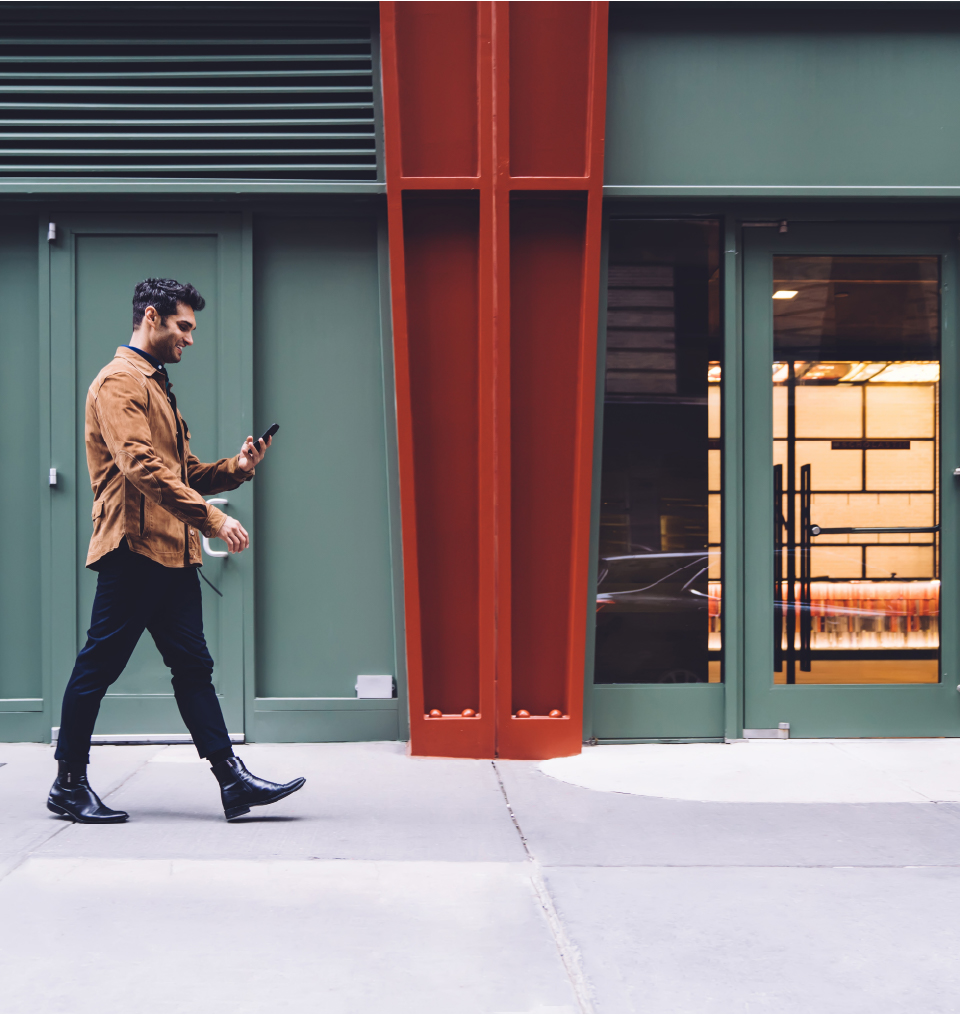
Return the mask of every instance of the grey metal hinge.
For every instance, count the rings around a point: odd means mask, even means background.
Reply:
[[[47,236],[48,242],[55,242],[57,238],[57,228],[56,223],[52,222],[48,222],[48,232]]]

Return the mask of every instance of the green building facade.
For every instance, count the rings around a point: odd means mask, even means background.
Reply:
[[[584,737],[605,742],[783,736],[960,736],[960,642],[953,622],[960,590],[957,275],[960,186],[960,22],[948,4],[610,4],[604,204]],[[252,532],[254,550],[237,558],[208,557],[205,572],[224,597],[204,589],[207,630],[230,731],[253,741],[405,740],[408,734],[399,486],[377,4],[197,4],[185,25],[178,5],[6,4],[0,11],[0,426],[5,435],[0,503],[0,740],[48,741],[58,724],[59,699],[84,632],[96,578],[82,567],[92,507],[83,454],[82,410],[87,384],[128,334],[132,285],[149,274],[190,280],[208,297],[188,365],[173,378],[199,457],[221,457],[276,420],[283,429],[257,481],[229,495],[227,508]],[[158,652],[145,641],[105,703],[97,733],[107,739],[183,735]],[[393,698],[358,698],[358,675],[392,676]]]

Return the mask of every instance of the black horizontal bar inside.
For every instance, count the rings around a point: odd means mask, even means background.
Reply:
[[[911,440],[889,440],[863,439],[861,440],[831,440],[831,450],[910,450]]]
[[[860,534],[935,533],[940,531],[940,525],[921,527],[835,527],[823,528],[811,524],[811,534],[815,536],[825,534]]]
[[[935,649],[890,649],[824,650],[812,649],[810,654],[813,660],[855,661],[859,660],[867,662],[875,660],[935,660],[939,658],[939,651]]]

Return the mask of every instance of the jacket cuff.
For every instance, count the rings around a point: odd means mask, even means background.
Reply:
[[[219,532],[226,520],[228,516],[214,505],[208,505],[206,522],[201,530],[204,536],[208,538],[214,538]]]

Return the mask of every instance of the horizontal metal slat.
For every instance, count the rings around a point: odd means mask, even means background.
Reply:
[[[375,132],[324,132],[320,133],[294,132],[105,132],[9,132],[0,130],[0,140],[51,140],[60,141],[73,139],[90,141],[103,140],[264,140],[282,141],[314,139],[320,141],[352,139],[370,141],[375,141]]]
[[[219,125],[232,126],[274,126],[349,125],[375,125],[374,117],[332,118],[298,118],[281,120],[275,117],[267,119],[233,118],[215,119],[122,119],[68,119],[62,120],[46,119],[34,122],[38,128],[44,130],[51,126],[64,126],[87,125],[99,127],[108,126],[149,126],[155,124],[159,126],[215,126]],[[25,121],[18,119],[0,119],[0,126],[11,125],[23,126]]]
[[[368,32],[347,29],[342,37],[310,30],[299,37],[225,37],[150,40],[149,52],[141,55],[142,39],[132,37],[88,38],[63,35],[0,40],[0,176],[9,177],[137,179],[245,178],[373,180],[378,176],[372,43]]]
[[[266,36],[256,39],[211,38],[151,39],[149,44],[154,50],[165,47],[175,50],[187,47],[209,46],[213,47],[240,46],[252,46],[262,48],[273,46],[328,46],[358,44],[370,45],[371,37],[319,38],[272,38]],[[86,38],[79,36],[75,38],[62,37],[52,38],[5,38],[0,41],[0,48],[8,46],[33,46],[42,47],[46,50],[54,46],[79,46],[130,47],[132,40],[128,38]]]
[[[217,111],[240,110],[262,111],[275,110],[346,109],[372,109],[372,102],[284,103],[159,103],[147,105],[140,103],[71,103],[68,107],[61,103],[17,103],[0,101],[0,109],[18,109],[27,110],[46,109],[62,111],[68,109],[113,110],[208,110]]]
[[[199,79],[224,78],[278,78],[293,77],[310,78],[371,76],[372,68],[356,69],[332,69],[252,70],[240,68],[236,70],[222,71],[207,71],[191,69],[183,72],[182,77]],[[29,72],[6,72],[0,69],[0,84],[7,80],[59,80],[70,81],[109,78],[119,78],[127,80],[147,79],[160,81],[169,80],[169,74],[165,75],[161,70],[154,72],[130,72],[111,69],[100,73],[94,72]]]
[[[143,171],[221,171],[231,167],[220,164],[207,165],[190,163],[163,165],[150,165],[120,166],[115,164],[99,165],[38,164],[30,165],[8,165],[0,162],[0,172],[106,172],[114,173],[125,169]],[[286,164],[267,162],[233,167],[244,170],[273,170],[282,171],[305,170],[325,171],[344,170],[371,170],[376,167],[371,163],[365,164],[334,164],[324,163],[302,164]]]
[[[160,86],[142,85],[64,85],[18,85],[0,86],[0,94],[42,94],[61,93],[66,95],[81,94],[154,94],[158,92],[168,94],[196,94],[200,95],[221,94],[288,94],[350,92],[371,91],[371,87],[323,86],[264,86],[260,85],[244,86],[227,85],[219,86],[185,86],[164,84]]]
[[[192,64],[199,62],[290,62],[373,61],[368,52],[355,54],[321,54],[313,53],[291,54],[251,54],[247,53],[234,55],[217,54],[185,55],[174,54],[164,55],[138,54],[130,57],[71,54],[49,55],[45,54],[27,55],[3,55],[0,59],[4,63],[106,63],[128,62],[140,65],[147,63],[169,63],[188,62]],[[0,49],[6,44],[0,39]],[[369,48],[369,40],[364,41]]]
[[[253,149],[229,148],[224,146],[212,149],[184,149],[171,153],[171,157],[221,155],[231,157],[248,155],[262,157],[266,155],[289,156],[311,156],[315,158],[321,155],[356,155],[375,154],[373,149],[350,148],[342,149],[295,149],[263,148]],[[136,149],[117,149],[111,148],[89,149],[70,148],[62,149],[41,148],[29,149],[6,148],[1,152],[4,157],[23,156],[54,156],[93,157],[97,156],[122,158],[127,157],[156,157],[163,154],[164,150],[146,148]]]

